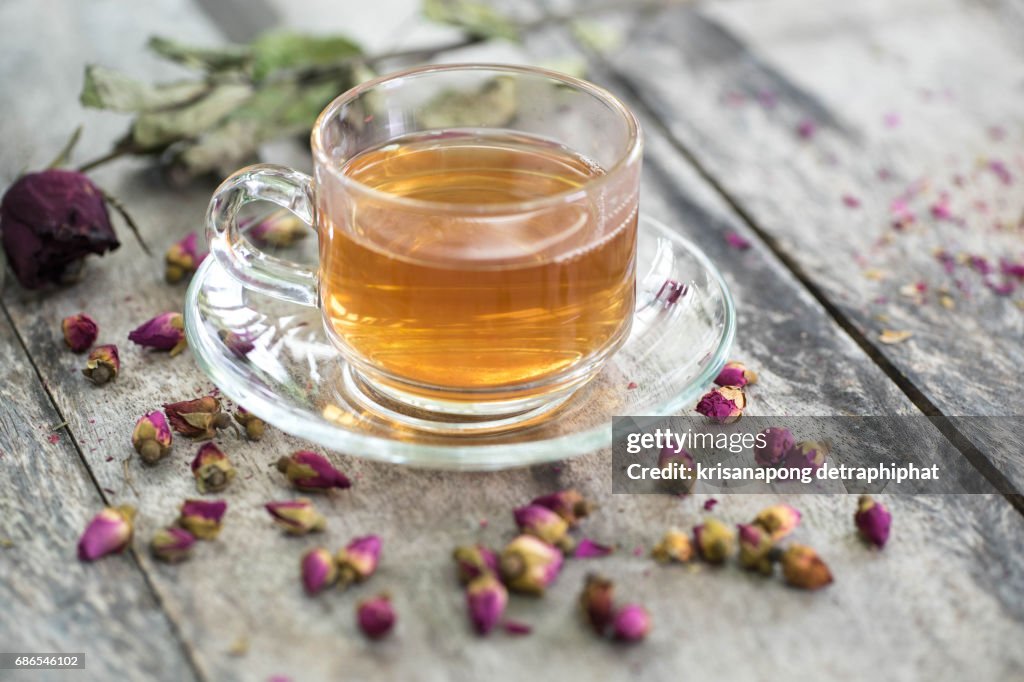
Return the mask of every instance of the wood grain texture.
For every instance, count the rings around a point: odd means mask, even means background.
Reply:
[[[1024,406],[1014,388],[1024,356],[1023,289],[1001,296],[986,286],[985,279],[962,262],[949,274],[935,256],[937,248],[959,257],[980,254],[996,265],[1001,257],[1018,262],[1024,255],[1020,221],[1024,197],[1024,137],[1018,123],[1024,110],[1016,93],[1024,73],[1020,44],[1020,14],[1010,3],[940,2],[861,2],[851,4],[779,1],[710,3],[699,10],[681,7],[642,16],[622,15],[614,22],[628,37],[605,55],[618,80],[663,121],[677,143],[754,224],[768,242],[818,295],[829,302],[921,407],[953,416],[1022,414]],[[968,419],[957,422],[964,433],[1019,490],[1024,481],[1024,462],[992,441]],[[879,340],[884,329],[912,332],[910,340],[889,346]],[[893,229],[901,198],[916,220],[903,230]],[[807,140],[797,134],[802,121],[812,121],[817,131]],[[1001,179],[992,162],[1004,164],[1010,177]],[[997,287],[1005,281],[996,274],[989,279]]]
[[[257,445],[227,436],[219,441],[239,469],[239,477],[223,495],[230,505],[221,539],[200,545],[191,561],[175,567],[141,560],[169,615],[178,625],[204,677],[219,680],[260,680],[277,673],[300,679],[518,680],[523,679],[762,679],[782,676],[866,679],[885,669],[887,678],[1012,678],[1024,672],[1024,655],[1011,645],[1024,635],[1024,559],[1008,549],[1024,542],[1024,520],[999,496],[955,496],[888,499],[897,519],[893,540],[883,554],[869,550],[856,539],[851,520],[855,499],[845,496],[810,496],[795,500],[807,519],[797,538],[816,547],[833,567],[837,583],[820,594],[803,594],[735,570],[661,568],[642,557],[668,526],[688,527],[703,518],[702,497],[612,496],[610,457],[605,451],[564,463],[496,474],[423,472],[369,463],[354,456],[331,456],[356,482],[351,490],[315,498],[329,525],[322,535],[290,539],[273,528],[261,504],[294,496],[270,463],[304,443],[274,430]],[[140,539],[174,518],[180,499],[196,494],[187,466],[196,446],[178,438],[169,459],[150,469],[131,459],[128,481],[116,460],[130,455],[127,437],[137,416],[167,401],[193,397],[213,389],[187,354],[176,358],[141,352],[124,340],[129,330],[149,316],[179,306],[184,289],[163,284],[159,259],[148,260],[127,240],[121,250],[92,264],[87,281],[42,299],[9,286],[4,301],[29,346],[96,479],[120,501],[138,504]],[[657,132],[651,132],[643,199],[645,209],[686,230],[726,270],[740,307],[741,340],[736,353],[762,372],[762,384],[751,392],[761,414],[915,413],[915,409],[760,242],[744,253],[726,249],[720,236],[729,228],[751,235],[735,214]],[[534,626],[532,636],[478,639],[470,632],[449,557],[452,546],[477,540],[498,546],[512,537],[511,508],[541,494],[571,484],[597,499],[602,508],[583,525],[585,534],[621,547],[608,559],[572,561],[544,600],[514,598],[509,615]],[[128,201],[157,252],[200,224],[211,187],[171,190],[137,163],[123,163],[95,175],[106,187]],[[647,644],[628,648],[597,641],[579,621],[575,601],[585,572],[598,569],[618,581],[621,598],[649,606],[656,626]],[[319,544],[335,550],[354,536],[373,532],[385,539],[381,570],[367,585],[310,599],[301,592],[297,564],[304,549]],[[92,388],[76,372],[80,359],[60,351],[59,317],[84,308],[100,322],[101,339],[123,345],[123,376],[105,388]],[[400,617],[391,640],[369,644],[355,630],[355,602],[384,589],[392,593]],[[574,54],[556,35],[541,35],[526,52],[499,46],[506,60],[547,59]],[[749,519],[770,499],[734,496],[722,501],[715,513],[730,522]],[[206,37],[214,31],[197,11],[176,7],[176,37]],[[14,107],[4,132],[31,139],[36,123]],[[131,36],[154,31],[161,16],[132,13]],[[325,17],[321,30],[344,29],[345,11]],[[54,55],[53,61],[77,67],[81,57]],[[99,49],[83,29],[83,53]],[[447,58],[483,59],[488,53],[473,51]],[[121,58],[131,63],[137,52],[126,48]]]

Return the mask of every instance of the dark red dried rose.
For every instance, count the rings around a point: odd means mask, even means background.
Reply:
[[[22,286],[28,289],[37,289],[47,284],[67,281],[76,271],[75,267],[87,254],[103,254],[120,246],[111,224],[105,200],[101,190],[83,174],[67,170],[51,169],[22,176],[4,194],[0,208],[0,231],[4,250],[13,271]]]

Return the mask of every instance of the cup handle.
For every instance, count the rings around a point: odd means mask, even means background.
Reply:
[[[225,180],[214,193],[207,214],[207,236],[210,252],[227,272],[248,288],[278,299],[313,307],[318,305],[317,272],[298,264],[269,255],[256,248],[242,236],[238,223],[238,213],[242,206],[253,201],[268,201],[288,210],[313,229],[315,206],[312,178],[305,174],[279,165],[261,164],[241,169]]]

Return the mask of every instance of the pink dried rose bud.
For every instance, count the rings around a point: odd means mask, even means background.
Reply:
[[[264,421],[254,415],[243,407],[239,406],[234,415],[234,420],[244,428],[247,439],[251,441],[257,441],[261,440],[265,433],[266,425]]]
[[[580,607],[585,619],[599,636],[607,635],[613,619],[614,585],[612,581],[599,574],[590,573],[586,576],[585,583],[579,599]]]
[[[663,536],[661,540],[651,551],[652,558],[663,564],[672,562],[687,563],[694,557],[694,548],[688,535],[678,530],[670,530]]]
[[[300,563],[302,581],[307,594],[314,595],[335,583],[338,578],[338,568],[333,556],[327,549],[316,547],[306,552],[303,556]]]
[[[466,604],[469,617],[477,633],[481,635],[487,635],[497,624],[503,616],[508,600],[508,592],[504,585],[492,573],[486,573],[472,580],[466,587]]]
[[[613,635],[615,639],[627,642],[635,642],[644,639],[651,629],[651,619],[648,611],[642,606],[635,604],[627,604],[616,611],[613,620]]]
[[[787,454],[795,445],[795,439],[789,429],[778,427],[769,427],[761,432],[762,439],[757,442],[764,442],[763,446],[755,444],[753,451],[756,463],[763,468],[776,467],[782,464]]]
[[[490,549],[482,545],[458,546],[453,553],[453,558],[456,563],[458,580],[461,584],[465,584],[487,573],[498,573],[498,556]]]
[[[499,568],[503,581],[512,591],[540,596],[558,575],[563,563],[563,553],[555,547],[532,535],[524,534],[512,540],[503,550],[499,559]]]
[[[612,546],[600,543],[589,538],[584,537],[580,540],[572,554],[572,558],[600,558],[609,555],[615,551]]]
[[[120,361],[117,346],[112,344],[108,344],[95,347],[89,354],[86,365],[82,372],[94,385],[103,385],[116,378],[120,369]]]
[[[808,440],[799,442],[787,453],[784,466],[792,468],[817,470],[824,464],[830,449],[828,443]]]
[[[189,558],[196,539],[192,534],[182,528],[174,527],[159,529],[153,536],[150,542],[150,549],[153,556],[159,560],[169,563],[177,563]]]
[[[108,507],[99,512],[89,523],[85,529],[79,541],[77,550],[79,559],[83,561],[92,561],[112,553],[121,552],[127,547],[131,540],[133,532],[133,524],[136,512],[133,506],[122,505],[115,507]]]
[[[280,211],[274,213],[247,229],[247,237],[260,247],[272,246],[282,248],[287,247],[304,238],[311,232],[310,227],[288,211]]]
[[[190,232],[187,236],[171,246],[165,253],[165,280],[169,283],[176,283],[195,272],[207,254],[201,253],[198,247],[198,238],[196,232]]]
[[[752,523],[764,529],[771,537],[772,541],[777,541],[789,535],[800,523],[802,516],[800,511],[788,504],[777,504],[764,509],[758,513]]]
[[[381,594],[372,598],[361,601],[357,607],[357,623],[364,634],[369,638],[374,640],[382,638],[392,630],[396,621],[396,616],[389,595]]]
[[[802,545],[795,544],[790,546],[782,553],[781,560],[784,577],[787,583],[795,587],[810,590],[815,590],[830,584],[833,580],[830,570],[813,549]]]
[[[571,550],[574,545],[572,538],[568,534],[569,525],[561,516],[546,507],[538,505],[528,505],[514,510],[515,523],[521,531],[535,536],[547,543],[557,546],[565,552]]]
[[[169,351],[171,356],[178,355],[187,345],[182,314],[175,312],[168,312],[157,316],[139,326],[129,334],[128,338],[135,343],[144,347],[162,351]]]
[[[164,404],[164,410],[173,429],[180,434],[195,440],[210,440],[216,435],[217,430],[225,428],[231,424],[231,420],[229,416],[221,411],[221,405],[219,400],[212,396],[205,396],[201,398],[186,401]]]
[[[103,192],[82,173],[59,169],[51,169],[21,176],[5,193],[0,204],[0,235],[7,260],[21,285],[27,289],[38,289],[49,283],[65,283],[75,280],[81,269],[82,261],[89,254],[101,254],[118,248],[120,244],[112,227]]]
[[[681,475],[669,476],[658,480],[658,485],[661,489],[674,494],[687,494],[691,492],[696,483],[696,465],[693,456],[685,449],[676,450],[670,447],[665,447],[659,452],[658,468],[667,474],[672,471],[678,471]]]
[[[316,509],[309,499],[298,499],[297,500],[275,501],[265,504],[265,508],[276,524],[289,534],[294,535],[304,535],[311,532],[319,532],[325,529],[326,520]]]
[[[854,517],[855,524],[860,534],[866,541],[879,548],[883,548],[889,538],[892,518],[891,514],[886,506],[874,500],[868,495],[861,495],[858,501],[858,507]]]
[[[743,387],[749,384],[756,384],[759,376],[753,371],[747,368],[742,362],[735,361],[731,361],[726,363],[722,370],[715,379],[715,383],[720,386],[728,386]]]
[[[694,544],[700,557],[709,563],[718,564],[724,563],[736,550],[736,540],[734,531],[723,523],[713,518],[708,518],[704,523],[694,528]]]
[[[215,500],[211,501],[192,499],[186,499],[181,506],[176,525],[186,530],[198,539],[205,540],[214,540],[221,531],[223,519],[228,505],[224,500]]]
[[[737,524],[739,540],[739,563],[745,569],[759,572],[765,575],[771,575],[774,569],[774,541],[769,533],[760,526],[753,524]]]
[[[382,546],[382,542],[379,536],[369,535],[355,538],[343,549],[339,551],[336,557],[336,562],[339,567],[339,584],[344,588],[354,582],[362,582],[370,578],[375,572],[379,563]]]
[[[191,464],[191,469],[196,481],[197,488],[200,493],[217,492],[223,491],[236,476],[236,471],[227,457],[216,444],[210,442],[201,446]]]
[[[566,489],[535,498],[531,501],[530,505],[538,505],[552,510],[564,519],[571,527],[575,527],[581,519],[587,517],[594,508],[593,504],[575,489]]]
[[[243,359],[251,352],[255,349],[254,337],[246,333],[238,333],[226,330],[221,330],[218,335],[224,344],[235,356]]]
[[[346,489],[350,487],[351,483],[347,476],[334,467],[326,457],[311,451],[297,451],[286,457],[281,457],[276,464],[277,469],[286,476],[295,488],[307,492],[325,491],[334,488]]]
[[[67,345],[72,351],[77,353],[86,350],[96,341],[98,334],[98,325],[90,316],[84,313],[77,314],[62,319],[62,332]]]
[[[725,386],[712,389],[703,396],[694,409],[713,422],[726,424],[736,422],[742,415],[747,403],[744,391],[740,388],[732,386]]]
[[[148,464],[154,464],[167,455],[170,450],[172,442],[172,434],[164,414],[158,411],[154,411],[141,416],[137,422],[132,434],[131,441],[134,448],[144,462]]]

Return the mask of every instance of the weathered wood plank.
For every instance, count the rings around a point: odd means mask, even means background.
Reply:
[[[1024,114],[1020,99],[1012,96],[1024,74],[1019,39],[1020,21],[1004,3],[818,3],[781,1],[713,3],[706,9],[675,8],[639,18],[622,15],[616,23],[629,37],[605,56],[626,86],[668,126],[674,138],[757,227],[815,293],[827,300],[922,408],[950,415],[1021,414],[1024,405],[1014,388],[1024,356],[1020,287],[1009,297],[990,292],[981,276],[962,263],[947,275],[934,250],[1020,260],[1024,254],[1019,225],[1024,196],[1020,129],[1013,124]],[[1024,482],[1024,462],[997,452],[977,422],[962,420],[957,424],[1019,490]],[[894,231],[901,196],[916,218],[913,225]],[[883,329],[910,331],[913,337],[895,346],[879,342]],[[815,135],[803,140],[796,130],[803,120],[816,124]],[[991,162],[1003,162],[1011,176],[1005,183]],[[944,194],[953,218],[944,218]]]

